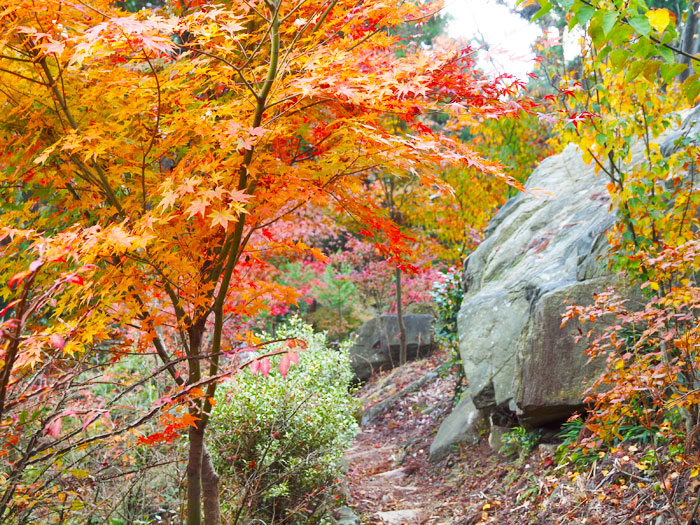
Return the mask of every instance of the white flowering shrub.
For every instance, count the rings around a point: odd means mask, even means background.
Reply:
[[[317,523],[322,520],[326,503],[342,473],[341,460],[355,434],[357,426],[354,416],[356,404],[349,391],[352,378],[347,345],[341,345],[339,350],[327,348],[325,333],[317,333],[297,319],[292,319],[288,325],[278,330],[276,338],[294,338],[306,342],[306,349],[296,348],[298,364],[292,363],[285,377],[279,372],[280,355],[272,357],[269,375],[265,377],[260,370],[254,375],[248,366],[230,382],[222,385],[216,397],[216,406],[212,415],[209,446],[216,469],[221,478],[223,507],[230,523],[247,523],[255,518],[266,523]],[[265,352],[270,353],[285,348],[285,342],[266,346]]]

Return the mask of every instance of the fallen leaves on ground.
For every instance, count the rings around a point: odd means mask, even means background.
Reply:
[[[440,424],[452,409],[455,381],[452,374],[444,373],[417,390],[400,398],[370,424],[362,428],[348,454],[347,502],[366,524],[406,524],[465,525],[495,523],[504,525],[545,524],[618,524],[674,523],[661,484],[644,472],[643,463],[647,450],[633,445],[625,445],[596,460],[586,472],[573,472],[566,466],[557,466],[553,456],[555,446],[542,445],[520,463],[507,460],[489,448],[486,434],[477,446],[465,446],[436,464],[428,461],[429,447]],[[414,362],[372,378],[358,393],[366,409],[428,373],[444,369],[445,355],[438,353],[425,360]],[[671,490],[694,489],[692,481],[681,477],[665,480]]]

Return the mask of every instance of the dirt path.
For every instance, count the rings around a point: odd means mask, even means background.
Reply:
[[[607,459],[593,464],[589,472],[577,473],[567,472],[553,462],[552,447],[541,447],[521,463],[510,462],[491,450],[485,436],[478,445],[462,448],[436,464],[428,462],[429,446],[440,424],[451,408],[455,379],[449,374],[437,374],[436,378],[426,383],[419,389],[400,397],[361,430],[346,456],[349,466],[347,479],[348,503],[364,524],[413,525],[467,525],[489,523],[503,525],[550,524],[600,524],[641,523],[659,525],[669,523],[664,499],[660,495],[627,480],[609,476],[615,464],[625,461],[630,472],[641,458],[642,451],[621,448]],[[407,365],[370,381],[359,393],[365,412],[374,404],[393,395],[425,375],[438,370],[444,356],[435,356],[427,360]],[[645,475],[635,470],[637,476]]]
[[[412,524],[435,523],[455,523],[451,482],[443,476],[443,467],[429,464],[427,460],[430,443],[440,423],[450,409],[455,381],[450,375],[436,377],[421,389],[407,394],[396,401],[368,425],[362,428],[346,457],[350,465],[348,479],[350,497],[348,502],[362,518],[363,523]],[[385,398],[428,373],[433,372],[439,367],[440,358],[411,364],[375,380],[364,387],[361,397],[366,405]]]

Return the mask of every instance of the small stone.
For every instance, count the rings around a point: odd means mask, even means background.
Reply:
[[[434,440],[431,445],[429,459],[433,463],[442,459],[455,449],[457,445],[462,443],[470,445],[478,443],[480,431],[488,429],[488,423],[482,411],[476,408],[468,393],[465,393],[460,402],[450,415],[443,421]]]
[[[343,506],[333,511],[333,517],[337,525],[361,525],[361,521],[355,513],[352,508],[347,506]]]
[[[548,458],[546,457],[555,458],[558,445],[556,444],[546,444],[540,443],[536,449],[536,453],[543,458]]]
[[[401,467],[396,469],[380,473],[373,476],[375,478],[379,478],[385,481],[392,480],[399,480],[406,477],[405,467]]]
[[[389,511],[383,512],[378,512],[377,516],[387,524],[390,525],[408,525],[419,524],[421,520],[422,509],[406,509],[404,510]]]
[[[492,426],[488,441],[489,445],[493,451],[499,453],[503,445],[503,436],[511,429],[507,427],[497,426]]]

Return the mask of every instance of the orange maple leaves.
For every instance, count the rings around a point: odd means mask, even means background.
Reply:
[[[296,292],[269,279],[275,258],[324,257],[315,247],[270,233],[279,221],[293,218],[307,203],[348,213],[397,263],[409,249],[406,236],[365,198],[365,181],[378,175],[416,176],[427,186],[437,182],[445,166],[472,166],[501,177],[500,170],[459,141],[430,129],[425,114],[473,111],[493,116],[512,112],[517,103],[509,99],[520,87],[507,79],[490,80],[475,72],[468,51],[410,48],[405,58],[397,58],[391,48],[399,41],[390,29],[430,15],[436,4],[309,0],[272,2],[235,0],[216,6],[203,2],[129,14],[104,1],[46,0],[38,12],[31,0],[19,0],[0,12],[0,82],[9,89],[0,91],[0,103],[5,110],[0,127],[0,175],[5,198],[3,222],[18,230],[34,229],[25,239],[33,245],[44,239],[52,251],[63,245],[68,262],[61,272],[63,290],[49,309],[54,330],[44,334],[38,324],[23,326],[30,334],[21,350],[38,361],[60,354],[67,364],[88,355],[105,368],[120,360],[134,340],[135,353],[146,353],[148,343],[160,365],[132,382],[132,388],[152,379],[163,390],[166,374],[186,399],[187,414],[161,420],[162,431],[143,438],[149,443],[185,432],[204,432],[218,380],[236,369],[227,356],[240,341],[224,337],[225,331],[266,310],[271,298],[293,304]],[[19,284],[32,260],[25,254],[15,260],[3,259],[4,284]],[[134,428],[165,409],[158,404],[144,414],[121,415],[122,428]],[[294,358],[291,353],[280,362],[283,375]],[[58,276],[55,269],[47,268],[45,285]],[[388,128],[389,119],[400,122],[401,133]],[[58,440],[66,431],[51,427]],[[19,240],[11,249],[21,253]],[[203,391],[194,396],[193,384]]]

